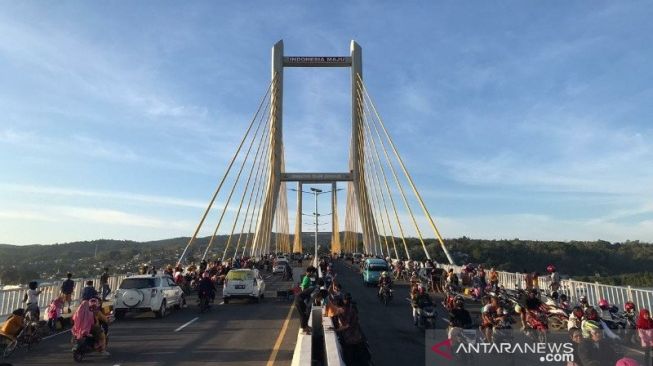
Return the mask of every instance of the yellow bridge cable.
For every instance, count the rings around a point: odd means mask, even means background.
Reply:
[[[375,210],[375,217],[381,220],[381,225],[383,232],[383,239],[386,249],[386,255],[390,258],[391,253],[388,242],[386,225],[379,197],[380,184],[377,186],[374,176],[378,177],[378,173],[375,166],[371,149],[371,144],[369,142],[364,146],[367,150],[367,157],[369,154],[369,158],[365,160],[369,169],[364,170],[368,177],[367,181],[369,181],[370,189],[372,193]],[[366,135],[366,130],[362,131],[364,140]],[[364,126],[361,127],[364,129]]]
[[[243,247],[243,251],[241,256],[244,256],[246,251],[252,229],[253,223],[258,221],[260,210],[259,204],[262,204],[264,197],[263,191],[264,191],[266,182],[265,177],[268,176],[271,167],[269,163],[269,160],[265,159],[264,169],[263,173],[261,177],[260,185],[257,189],[256,197],[254,200],[255,204],[249,222],[247,233]],[[251,245],[253,249],[253,237]],[[269,151],[269,148],[266,150]],[[234,254],[237,256],[237,253]]]
[[[251,193],[250,193],[246,210],[242,225],[240,231],[238,235],[238,239],[236,247],[234,253],[234,258],[238,256],[238,252],[240,248],[241,241],[250,213],[251,204],[254,197],[254,192],[258,192],[259,187],[261,174],[265,169],[267,160],[265,159],[261,159],[258,163],[257,171]],[[269,144],[266,144],[264,149],[263,156],[267,156],[269,149]],[[225,247],[225,253],[223,254],[223,258],[227,258],[227,250]],[[258,193],[257,196],[258,199]]]
[[[430,255],[427,250],[423,238],[421,231],[413,213],[412,209],[409,204],[402,186],[399,180],[394,167],[386,150],[384,142],[381,138],[375,123],[372,123],[379,138],[381,146],[387,159],[396,182],[396,183],[400,190],[401,196],[411,218],[414,227],[418,235],[418,237],[422,245],[424,252],[428,259],[431,259]]]
[[[374,255],[378,255],[378,252],[376,243],[378,238],[374,238],[373,231],[376,231],[378,236],[378,230],[374,230],[375,224],[371,216],[375,214],[373,213],[374,209],[372,200],[368,191],[365,176],[366,169],[365,158],[365,141],[363,137],[364,126],[363,111],[361,102],[357,103],[359,107],[359,116],[362,116],[359,120],[358,137],[359,161],[359,168],[363,174],[359,174],[359,180],[360,182],[359,191],[364,199],[365,197],[367,208],[369,209],[369,213],[365,209],[366,213],[362,216],[365,218],[365,223],[368,229],[372,243]],[[381,248],[381,253],[383,256],[383,251]]]
[[[258,125],[254,135],[249,145],[248,149],[240,167],[225,204],[223,209],[207,247],[202,258],[204,260],[215,239],[216,234],[220,227],[225,215],[228,208],[233,195],[236,189],[242,173],[245,166],[249,158],[252,148],[253,147],[259,132],[261,126],[267,126],[267,118],[265,124],[262,124],[263,120],[262,118]],[[264,130],[261,135],[261,140],[259,140],[259,146],[265,135]]]
[[[196,239],[199,232],[212,206],[224,183],[236,159],[240,152],[242,147],[254,124],[257,119],[262,107],[270,92],[273,82],[271,81],[259,105],[255,114],[246,131],[244,136],[239,145],[224,175],[214,193],[199,223],[181,255],[177,263],[177,267],[180,265],[188,249]]]
[[[450,264],[454,264],[454,262],[444,243],[443,239],[433,219],[423,201],[416,187],[412,178],[406,168],[401,157],[398,152],[396,147],[390,135],[389,135],[381,118],[377,111],[375,106],[361,79],[360,81],[363,86],[363,90],[372,107],[380,125],[382,128],[397,158],[404,173],[405,174],[422,209],[436,235],[441,246]]]
[[[381,169],[382,174],[387,192],[389,197],[400,233],[402,241],[405,251],[407,259],[411,259],[410,253],[407,247],[407,243],[405,238],[405,234],[397,209],[394,199],[389,186],[388,180],[379,155],[374,138],[373,138],[369,124],[366,124],[366,130],[369,132],[370,140],[374,148],[376,159]],[[365,109],[369,112],[369,107]],[[387,158],[387,152],[386,155]]]
[[[242,193],[238,209],[226,244],[223,253],[222,257],[225,258],[227,251],[230,246],[240,215],[245,198],[249,190],[249,188],[254,171],[260,164],[259,160],[261,157],[260,153],[265,149],[261,150],[263,138],[269,135],[265,132],[268,131],[269,124],[266,123],[255,153],[248,176],[245,187],[242,192]],[[251,195],[249,196],[253,195],[253,189]]]

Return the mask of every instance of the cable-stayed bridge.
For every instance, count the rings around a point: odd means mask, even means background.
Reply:
[[[364,82],[361,46],[352,40],[349,56],[285,56],[283,42],[279,41],[272,48],[271,79],[251,120],[248,124],[191,237],[177,261],[177,265],[188,267],[189,252],[199,253],[202,260],[223,260],[246,257],[261,258],[271,253],[318,253],[317,243],[303,242],[302,237],[306,204],[304,194],[318,194],[331,194],[331,244],[319,248],[321,253],[362,253],[383,258],[410,259],[414,256],[408,243],[408,238],[417,238],[422,257],[429,259],[444,258],[439,268],[461,270],[455,263],[405,163]],[[106,358],[89,356],[88,363],[112,365],[270,365],[311,364],[315,337],[298,335],[299,322],[294,315],[291,303],[274,299],[277,291],[286,291],[293,283],[265,273],[266,298],[261,304],[225,303],[220,301],[220,293],[212,312],[198,314],[195,304],[156,321],[145,315],[120,320],[111,326],[109,348],[112,355]],[[349,68],[351,75],[351,128],[348,165],[335,172],[286,172],[283,132],[284,69],[289,67],[334,67]],[[407,287],[397,287],[397,301],[386,307],[379,304],[374,290],[365,289],[356,270],[338,262],[339,282],[357,300],[375,364],[424,364],[424,333],[412,325],[409,305],[402,300],[409,296]],[[621,305],[630,299],[640,307],[651,307],[653,292],[629,288],[591,284],[569,280],[561,283],[573,302],[585,295],[595,304],[601,297]],[[29,351],[19,350],[8,360],[21,365],[66,365],[72,363],[68,332],[51,336]],[[321,364],[340,364],[339,349],[331,342],[335,339],[333,334],[325,332],[321,337]],[[0,315],[6,315],[21,304],[25,289],[1,291]],[[500,272],[500,283],[511,289],[524,287],[522,274]],[[58,284],[46,288],[39,302],[42,310],[58,293]],[[200,249],[197,240],[203,229],[212,232],[208,245]],[[344,218],[339,217],[339,186],[345,189]],[[216,253],[217,233],[228,234],[225,246]],[[330,185],[330,193],[314,188],[307,192],[305,186]],[[288,204],[290,194],[296,195],[297,208],[291,210]],[[295,267],[293,276],[295,284],[302,274],[303,267]],[[124,276],[111,278],[110,285],[115,290]],[[76,285],[75,298],[79,298],[82,282]],[[316,232],[320,213],[316,209],[315,216]],[[435,238],[437,246],[429,245],[428,238]],[[547,286],[546,278],[541,278],[541,286]],[[290,222],[295,222],[292,235]]]

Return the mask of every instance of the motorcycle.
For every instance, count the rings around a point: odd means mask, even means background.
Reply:
[[[210,295],[204,291],[199,294],[199,312],[202,313],[210,309],[210,304],[209,304],[211,299]]]
[[[461,344],[468,345],[474,345],[482,342],[482,336],[477,324],[464,327],[455,327],[450,324],[448,330],[448,337],[451,341],[452,347],[453,350],[457,350]],[[462,352],[454,354],[461,363],[470,365],[474,364],[474,352]]]
[[[385,285],[381,287],[381,290],[379,295],[379,299],[383,304],[387,306],[390,301],[393,297],[392,290],[389,286]]]
[[[90,335],[77,339],[73,336],[72,342],[73,344],[72,353],[73,351],[73,358],[75,362],[82,362],[85,355],[92,353],[97,351],[96,346],[97,340],[93,336]],[[105,335],[107,345],[109,340],[108,335],[109,331],[107,325],[102,325],[103,331]]]
[[[436,329],[436,318],[437,314],[435,310],[435,306],[431,304],[418,307],[418,326],[422,327],[425,329]]]
[[[547,343],[548,327],[548,316],[546,312],[540,311],[529,311],[526,318],[526,328],[524,331],[526,336],[532,339],[533,341],[541,343]]]

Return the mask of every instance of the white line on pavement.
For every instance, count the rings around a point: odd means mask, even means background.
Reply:
[[[199,317],[195,317],[186,323],[182,325],[176,329],[175,328],[174,332],[178,332],[185,328],[186,327],[199,319]]]
[[[46,340],[62,334],[65,333],[70,332],[70,329],[64,331],[48,336],[44,337],[40,340]]]

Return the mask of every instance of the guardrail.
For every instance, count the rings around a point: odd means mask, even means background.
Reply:
[[[636,289],[629,286],[625,287],[578,281],[568,279],[566,280],[561,280],[561,287],[559,291],[566,294],[572,304],[578,303],[578,299],[582,296],[587,296],[589,304],[597,304],[600,299],[606,299],[612,305],[616,305],[622,308],[625,302],[630,301],[634,302],[638,309],[646,308],[653,309],[653,290]],[[514,273],[501,271],[497,271],[499,278],[499,284],[504,286],[507,289],[518,289],[526,287],[525,275],[521,273]],[[538,279],[538,287],[545,290],[549,288],[551,283],[551,278],[548,276],[540,276]],[[446,270],[453,269],[455,273],[461,273],[462,266],[438,264],[438,267]]]
[[[29,288],[19,288],[17,289],[10,289],[0,290],[0,318],[4,317],[10,314],[15,310],[19,308],[25,308],[26,304],[22,301]],[[56,281],[56,282],[38,287],[42,291],[39,297],[39,306],[42,318],[46,312],[45,310],[52,300],[61,294],[61,285],[63,281]],[[91,278],[76,279],[74,290],[72,296],[73,302],[73,306],[78,304],[84,287],[87,281],[92,280],[96,289],[100,289],[100,277]],[[115,291],[121,282],[128,275],[119,275],[109,277],[109,285],[112,291]]]

